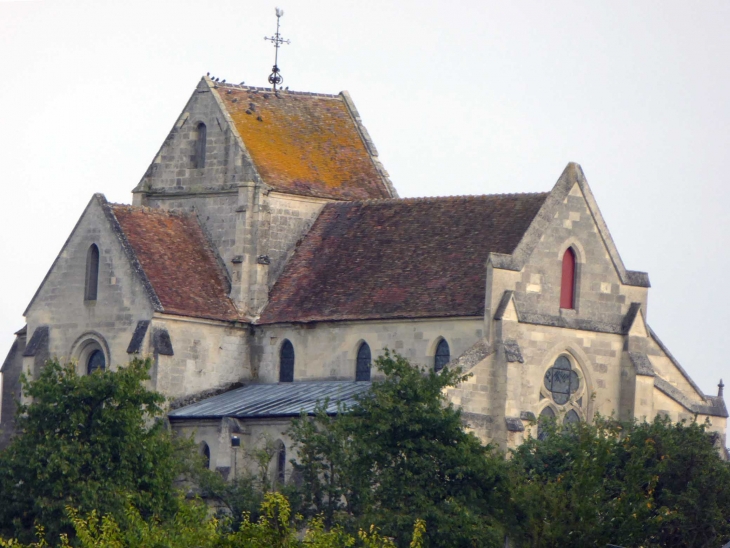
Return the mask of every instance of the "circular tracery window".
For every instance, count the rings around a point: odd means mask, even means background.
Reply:
[[[572,394],[578,391],[580,387],[580,380],[577,372],[572,369],[570,361],[566,356],[559,356],[552,367],[545,373],[544,382],[545,387],[551,395],[556,404],[562,405],[568,402]]]

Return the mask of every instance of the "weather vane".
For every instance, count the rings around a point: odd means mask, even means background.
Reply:
[[[277,25],[276,34],[272,37],[264,37],[264,39],[273,42],[275,47],[275,63],[271,73],[268,78],[269,83],[273,85],[274,92],[276,90],[276,86],[283,83],[283,78],[280,73],[280,69],[278,67],[278,49],[283,44],[289,44],[291,40],[284,40],[281,36],[279,31],[280,25],[280,18],[284,15],[284,11],[277,7],[276,9]]]

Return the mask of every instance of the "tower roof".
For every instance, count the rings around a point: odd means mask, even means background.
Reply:
[[[283,91],[274,92],[269,89],[215,83],[207,80],[220,99],[243,143],[257,171],[265,183],[277,191],[294,194],[342,200],[382,199],[396,196],[387,174],[377,159],[377,151],[371,141],[347,92],[336,95]]]

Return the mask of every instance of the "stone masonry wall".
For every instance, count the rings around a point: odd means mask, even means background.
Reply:
[[[157,194],[186,192],[191,193],[231,188],[231,184],[242,181],[255,180],[255,172],[250,164],[244,165],[243,154],[230,128],[220,107],[207,83],[202,79],[135,191],[141,196],[146,192]],[[195,153],[198,136],[198,126],[202,122],[206,127],[206,147],[205,164],[203,168],[197,167]]]
[[[26,313],[29,341],[37,326],[50,326],[49,339],[49,354],[64,361],[78,359],[80,350],[85,340],[92,338],[102,339],[108,365],[112,367],[129,362],[129,356],[126,351],[138,321],[151,319],[152,307],[141,283],[131,267],[118,239],[112,230],[97,199],[93,198],[46,278]],[[100,254],[97,301],[84,301],[87,253],[92,243],[98,246]],[[85,364],[80,364],[80,370],[85,370]]]
[[[26,340],[25,335],[18,335],[15,340],[2,366],[0,373],[1,382],[0,383],[0,451],[8,445],[14,432],[17,403],[21,395],[20,376],[23,366],[23,360],[22,355],[25,348]]]
[[[295,247],[313,224],[327,200],[317,199],[271,192],[268,197],[268,205],[270,213],[270,225],[268,239],[268,255],[270,259],[269,271],[267,276],[269,289],[273,286],[281,273],[290,255],[295,251]]]
[[[514,287],[518,308],[531,313],[555,316],[563,315],[589,320],[619,324],[632,302],[641,302],[646,315],[646,289],[622,284],[580,189],[576,183],[557,212],[553,222],[544,233],[543,237],[520,274],[520,278]],[[562,266],[562,258],[567,247],[572,245],[577,257],[577,280],[575,298],[576,306],[574,311],[559,309]]]
[[[155,365],[152,377],[154,388],[171,398],[178,398],[216,388],[227,387],[233,383],[249,381],[251,376],[248,360],[247,344],[249,335],[247,327],[235,327],[217,322],[165,315],[155,317],[149,328],[150,332],[162,328],[168,330],[174,354],[170,356],[155,354],[151,338],[149,336],[145,354],[155,359]]]
[[[279,353],[284,340],[291,340],[295,353],[294,380],[354,380],[357,353],[362,341],[369,344],[374,361],[386,347],[408,358],[412,363],[432,368],[436,346],[441,338],[445,338],[449,345],[452,359],[457,357],[484,335],[482,318],[448,319],[324,323],[286,326],[265,326],[257,328],[251,349],[253,374],[261,382],[277,382],[279,374]],[[377,372],[373,367],[373,378],[377,378]]]

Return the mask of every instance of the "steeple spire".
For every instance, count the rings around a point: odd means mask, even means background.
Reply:
[[[278,49],[283,44],[289,44],[290,40],[284,40],[281,36],[279,31],[280,25],[280,18],[284,15],[284,11],[277,7],[275,11],[277,19],[277,27],[275,35],[272,37],[264,37],[264,39],[272,42],[275,47],[275,62],[271,73],[268,78],[269,83],[273,85],[273,90],[276,91],[277,85],[281,85],[283,82],[283,78],[280,73],[280,69],[278,67]]]

